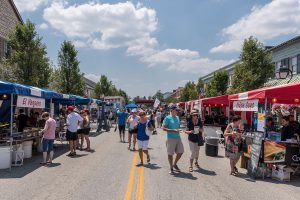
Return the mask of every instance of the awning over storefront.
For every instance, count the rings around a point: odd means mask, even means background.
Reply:
[[[242,93],[227,96],[230,101],[248,100],[252,100],[257,99],[260,101],[258,102],[263,102],[266,100],[270,103],[274,103],[295,104],[300,104],[300,83],[294,83],[290,84],[282,85],[271,87],[267,87],[254,90]]]

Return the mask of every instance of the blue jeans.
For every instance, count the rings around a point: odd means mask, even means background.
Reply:
[[[54,139],[47,139],[43,138],[42,144],[43,148],[43,152],[48,152],[53,151],[53,147]]]

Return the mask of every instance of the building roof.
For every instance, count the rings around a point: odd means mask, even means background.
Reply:
[[[85,77],[84,78],[85,84],[86,84],[91,87],[94,88],[96,85],[97,84],[93,81]]]
[[[9,2],[13,8],[16,15],[20,22],[23,23],[23,20],[15,4],[13,0],[9,0]]]
[[[296,36],[298,37],[295,37],[278,45],[270,49],[270,51],[273,51],[278,50],[285,47],[289,45],[291,45],[295,43],[300,41],[300,36]]]

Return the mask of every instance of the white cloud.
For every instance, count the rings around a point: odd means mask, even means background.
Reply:
[[[54,28],[80,44],[85,43],[86,47],[90,47],[96,49],[108,49],[124,47],[129,49],[126,51],[131,55],[137,55],[149,53],[157,44],[157,40],[150,35],[157,29],[157,22],[155,10],[140,6],[142,5],[136,6],[130,2],[111,4],[104,4],[92,2],[84,4],[69,6],[60,2],[53,2],[50,6],[44,10],[43,18]]]
[[[45,5],[47,4],[49,0],[14,0],[15,3],[17,7],[20,12],[27,12],[25,11],[31,12],[37,10],[40,6]]]
[[[48,25],[45,23],[43,23],[39,25],[39,27],[41,30],[45,30],[48,29]]]
[[[141,58],[143,59],[141,60],[149,64],[149,66],[154,66],[166,64],[168,65],[168,70],[174,70],[184,72],[197,73],[201,73],[201,75],[204,75],[218,68],[220,68],[227,64],[228,64],[233,61],[232,60],[228,61],[224,60],[212,60],[208,58],[204,58],[200,57],[199,53],[195,51],[176,49],[165,49],[167,50],[160,51],[148,57]]]
[[[224,29],[222,31],[223,36],[228,39],[224,43],[218,46],[211,49],[211,52],[215,53],[218,52],[236,52],[241,50],[242,44],[244,39],[250,37],[248,36],[253,36],[257,38],[261,41],[266,41],[274,38],[279,36],[295,34],[300,34],[300,0],[274,0],[269,3],[263,6],[257,6],[253,7],[250,14],[245,16],[240,19],[235,23]]]
[[[157,29],[157,25],[158,21],[156,15],[156,10],[145,7],[139,3],[135,5],[131,2],[112,4],[105,4],[93,2],[82,4],[69,5],[66,3],[55,1],[49,7],[44,10],[43,18],[52,28],[62,33],[74,42],[75,46],[81,48],[89,48],[107,50],[117,48],[125,48],[128,56],[139,56],[140,60],[145,63],[150,67],[157,66],[164,66],[169,70],[173,70],[185,72],[197,73],[201,72],[203,75],[223,66],[229,61],[219,60],[211,60],[207,58],[202,58],[197,51],[193,51],[186,49],[161,49],[157,40],[153,35]]]

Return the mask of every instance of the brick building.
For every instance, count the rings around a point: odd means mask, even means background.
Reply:
[[[14,0],[0,0],[0,58],[2,58],[9,54],[10,49],[7,44],[7,39],[11,31],[15,28],[18,23],[23,23],[22,19],[13,1]]]

